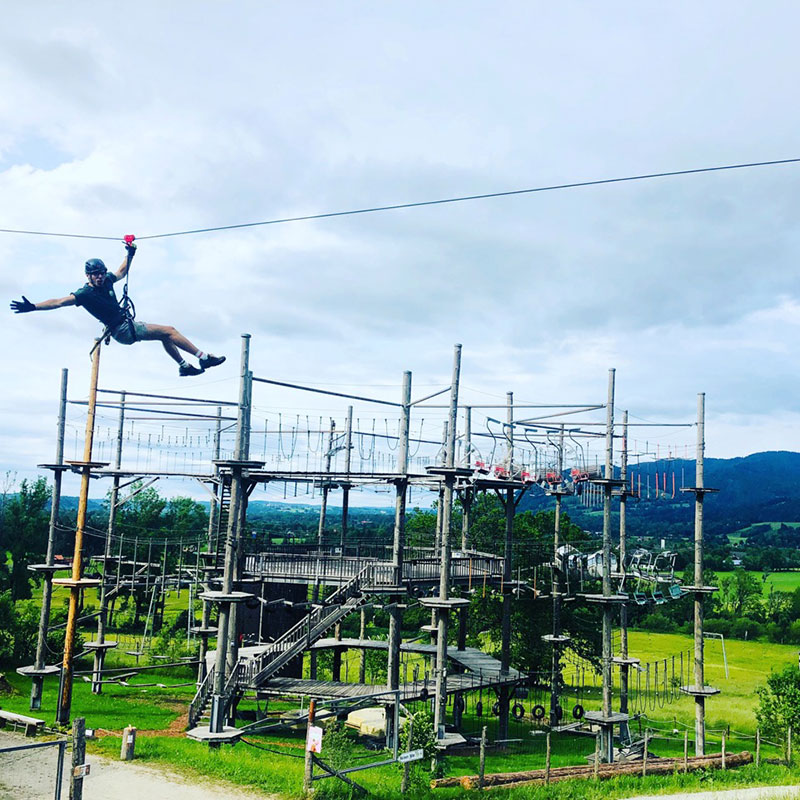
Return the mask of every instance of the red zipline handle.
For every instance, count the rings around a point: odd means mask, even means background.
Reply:
[[[129,245],[133,243],[135,239],[135,235],[129,234],[124,236],[124,242]]]

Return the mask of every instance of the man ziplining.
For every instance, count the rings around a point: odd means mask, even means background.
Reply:
[[[70,306],[82,306],[93,316],[105,325],[104,338],[109,336],[119,343],[129,345],[139,341],[153,340],[161,342],[168,355],[178,363],[180,376],[201,375],[206,369],[222,364],[226,357],[203,352],[172,326],[149,324],[135,320],[128,310],[126,301],[121,305],[117,299],[113,284],[126,277],[137,248],[131,236],[125,238],[126,256],[116,273],[109,273],[103,261],[96,258],[89,259],[85,265],[87,284],[65,297],[32,304],[23,294],[21,301],[12,301],[9,308],[16,313],[49,310]],[[186,362],[179,350],[198,357],[199,368]],[[128,298],[125,288],[124,299]]]

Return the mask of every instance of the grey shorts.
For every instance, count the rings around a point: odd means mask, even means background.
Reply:
[[[111,331],[111,335],[114,340],[120,344],[129,345],[141,340],[146,331],[146,324],[138,321],[125,320],[113,330]]]

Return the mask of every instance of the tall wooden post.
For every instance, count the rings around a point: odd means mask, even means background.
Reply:
[[[511,656],[512,566],[513,542],[513,525],[515,513],[514,490],[510,487],[505,494],[505,534],[501,623],[501,676],[509,673]],[[513,459],[514,451],[514,429],[513,392],[507,392],[507,422],[506,426],[508,478],[513,481],[514,467]],[[498,740],[508,740],[509,730],[510,694],[508,686],[501,686],[499,692]]]
[[[563,602],[563,578],[561,570],[557,568],[560,558],[559,552],[561,545],[560,538],[562,506],[562,490],[559,484],[554,490],[556,504],[555,508],[554,527],[552,581],[551,589],[552,595],[552,638],[550,704],[549,718],[551,728],[556,727],[559,723],[561,672],[561,648],[564,641],[561,618]],[[561,424],[559,434],[559,440],[557,470],[560,479],[564,468],[563,458],[564,446],[564,425]],[[567,566],[565,558],[563,563]]]
[[[346,422],[345,437],[345,482],[343,486],[342,509],[340,545],[340,556],[344,558],[349,522],[349,506],[350,484],[351,461],[352,455],[352,432],[353,406],[348,406]]]
[[[62,478],[64,469],[63,464],[67,395],[68,369],[62,369],[61,380],[56,457],[53,466],[53,488],[51,498],[51,508],[48,532],[48,540],[42,589],[42,602],[35,660],[32,673],[32,685],[30,703],[30,709],[41,709],[41,703],[44,677],[47,670],[45,662],[47,630],[49,626],[52,594],[55,536],[59,516]]]
[[[626,513],[628,491],[628,413],[626,409],[623,413],[623,428],[621,454],[619,525],[619,572],[624,573],[625,569],[627,549]],[[627,605],[623,602],[620,607],[620,713],[628,715],[629,674],[628,625]],[[629,723],[625,721],[620,724],[620,741],[626,743],[630,741]]]
[[[399,423],[397,458],[397,472],[392,554],[393,585],[398,588],[402,586],[402,578],[405,540],[406,502],[407,495],[411,397],[411,372],[406,371],[403,376],[401,412]],[[389,689],[395,690],[399,688],[399,682],[402,610],[399,606],[400,593],[391,598],[389,613],[387,676]],[[365,654],[362,648],[362,672]],[[362,629],[364,621],[364,613],[362,609]],[[387,709],[387,720],[391,717]]]
[[[697,403],[696,485],[695,500],[695,541],[694,582],[696,590],[694,596],[694,662],[695,684],[695,748],[697,756],[705,754],[705,695],[703,691],[705,686],[704,663],[704,595],[702,591],[704,587],[703,565],[704,557],[703,545],[704,475],[704,461],[705,441],[704,437],[705,393],[699,393]]]
[[[449,621],[449,595],[451,556],[451,544],[450,539],[455,476],[455,455],[458,399],[461,363],[461,344],[456,344],[454,350],[448,421],[447,442],[445,455],[444,490],[443,495],[440,554],[440,575],[437,611],[437,641],[434,714],[437,727],[437,736],[441,736],[444,730],[446,712],[447,645]]]
[[[607,720],[612,716],[613,680],[612,661],[613,657],[612,644],[612,605],[609,599],[612,595],[611,576],[611,507],[613,480],[613,450],[615,383],[615,369],[609,369],[605,445],[605,466],[603,488],[603,530],[602,551],[603,555],[602,572],[603,615],[602,624],[602,715]],[[605,723],[602,727],[604,740],[603,745],[603,759],[610,763],[613,759],[613,724]]]
[[[249,333],[242,336],[241,368],[235,452],[235,458],[231,465],[231,493],[225,544],[225,556],[222,589],[223,596],[232,596],[240,540],[241,509],[244,492],[242,466],[248,454],[250,408],[249,365]],[[236,615],[234,603],[223,600],[220,604],[218,616],[218,630],[213,692],[209,730],[213,733],[221,733],[225,724],[224,716],[226,676],[229,657],[237,652],[236,641]]]
[[[72,692],[74,650],[80,595],[81,589],[89,585],[96,586],[98,581],[82,580],[83,541],[86,524],[90,475],[93,464],[92,455],[100,355],[101,349],[99,339],[93,350],[86,423],[83,460],[72,464],[81,467],[81,483],[78,507],[71,579],[53,579],[53,585],[64,585],[70,587],[70,597],[66,629],[59,698],[56,716],[56,724],[67,725],[70,719]]]

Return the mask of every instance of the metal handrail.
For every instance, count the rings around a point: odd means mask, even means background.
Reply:
[[[295,650],[304,649],[306,644],[316,639],[335,622],[351,610],[350,600],[356,597],[366,576],[371,573],[373,566],[369,563],[360,572],[326,599],[324,605],[314,609],[263,651],[254,657],[240,661],[244,680],[249,681],[254,679],[271,665],[276,670],[296,655]],[[302,642],[303,648],[295,647]]]
[[[202,714],[209,698],[213,692],[213,676],[216,668],[212,665],[199,687],[189,706],[188,718],[189,728],[193,727]]]

